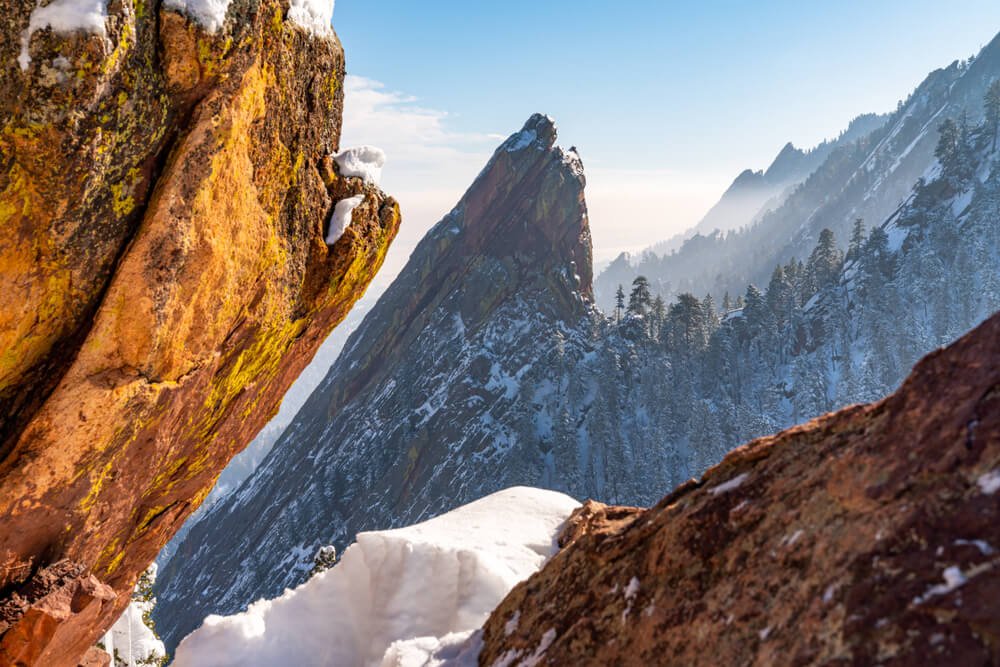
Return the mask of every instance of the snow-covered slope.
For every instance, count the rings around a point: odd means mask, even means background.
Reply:
[[[366,667],[412,667],[445,663],[475,665],[478,648],[475,632],[514,585],[536,572],[558,548],[556,541],[561,526],[579,504],[573,498],[554,492],[521,487],[504,490],[425,522],[400,529],[359,534],[337,565],[276,599],[257,601],[245,612],[229,617],[212,616],[178,646],[174,667]]]

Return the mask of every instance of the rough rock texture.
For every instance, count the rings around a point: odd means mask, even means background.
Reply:
[[[64,560],[38,571],[30,580],[15,590],[0,605],[0,631],[3,635],[3,664],[28,665],[61,664],[67,657],[85,654],[90,647],[89,638],[76,631],[75,624],[98,624],[105,613],[114,608],[118,596],[111,588],[87,573],[84,565]],[[64,623],[71,618],[75,619],[73,625]],[[91,656],[91,661],[100,656]]]
[[[990,665],[1000,660],[1000,314],[953,345],[924,359],[896,394],[877,404],[852,407],[737,449],[701,479],[683,485],[651,509],[613,527],[596,519],[534,577],[516,587],[485,625],[481,664],[618,665],[806,665],[934,664]]]
[[[138,575],[206,494],[218,473],[276,411],[283,393],[365,288],[383,259],[400,221],[397,203],[359,179],[339,177],[328,155],[338,148],[345,58],[335,35],[314,36],[284,19],[288,4],[278,0],[233,0],[224,28],[210,35],[183,16],[142,0],[111,0],[103,36],[83,32],[61,35],[44,28],[31,34],[29,68],[20,70],[16,54],[34,2],[0,0],[3,68],[0,78],[0,220],[6,229],[0,244],[0,605],[14,599],[18,587],[65,558],[119,593],[130,591]],[[0,629],[0,662],[21,660],[23,636],[48,665],[74,664],[129,601],[126,594],[86,618],[74,607],[43,633],[29,611]],[[349,230],[331,247],[324,243],[327,221],[336,201],[363,193]]]

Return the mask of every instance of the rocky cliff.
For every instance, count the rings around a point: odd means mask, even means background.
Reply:
[[[569,544],[537,574],[517,587],[494,612],[486,626],[480,664],[615,665],[923,664],[990,665],[1000,661],[1000,334],[1000,314],[948,348],[926,357],[894,396],[875,404],[852,407],[737,449],[700,479],[683,485],[646,512],[588,504],[577,512],[562,540]]]
[[[124,608],[136,578],[207,493],[221,469],[275,413],[282,395],[331,329],[342,319],[376,272],[401,220],[396,203],[360,178],[342,177],[329,155],[338,148],[343,95],[344,52],[325,15],[279,0],[234,0],[224,3],[60,0],[43,7],[27,0],[0,0],[0,56],[5,64],[0,79],[0,217],[6,231],[0,242],[0,613],[0,664],[73,665]],[[334,203],[356,195],[363,197],[348,230],[330,246],[324,240]]]

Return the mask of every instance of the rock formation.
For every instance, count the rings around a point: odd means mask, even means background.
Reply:
[[[570,543],[537,574],[518,586],[493,613],[485,628],[481,665],[628,665],[913,664],[990,665],[1000,658],[1000,314],[951,346],[926,357],[894,395],[876,404],[854,406],[736,449],[699,481],[690,481],[645,512],[587,504],[577,512],[563,538]]]
[[[377,272],[401,221],[396,203],[363,179],[342,177],[329,156],[339,145],[344,59],[340,42],[329,26],[303,23],[284,0],[231,0],[212,18],[198,2],[98,1],[80,25],[67,25],[66,2],[40,8],[28,0],[0,0],[0,56],[5,64],[0,80],[0,218],[6,230],[0,242],[0,614],[0,664],[74,665],[123,609],[137,577],[207,493],[219,472],[276,411],[283,393]],[[323,240],[336,202],[362,195],[347,232],[329,247]]]
[[[573,328],[590,311],[591,255],[582,164],[575,153],[556,147],[556,127],[550,118],[536,114],[499,148],[455,209],[430,231],[411,256],[407,266],[347,343],[345,351],[256,474],[244,483],[245,492],[221,501],[195,526],[158,578],[156,623],[169,649],[211,613],[233,613],[259,597],[271,597],[305,580],[318,545],[335,543],[342,552],[360,531],[408,525],[511,485],[538,484],[543,466],[533,437],[509,448],[479,415],[493,413],[499,428],[509,431],[505,414],[517,401],[505,374],[515,372],[559,331]],[[507,332],[515,321],[524,322],[516,334]]]

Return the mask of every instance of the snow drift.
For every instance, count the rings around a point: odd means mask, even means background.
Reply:
[[[227,617],[211,616],[178,646],[174,667],[205,667],[302,665],[375,666],[409,667],[413,665],[474,664],[478,653],[476,631],[513,586],[536,571],[557,549],[556,540],[560,527],[579,503],[564,494],[517,486],[489,496],[431,520],[402,529],[363,533],[345,552],[339,564],[279,598],[255,602],[245,612]]]

